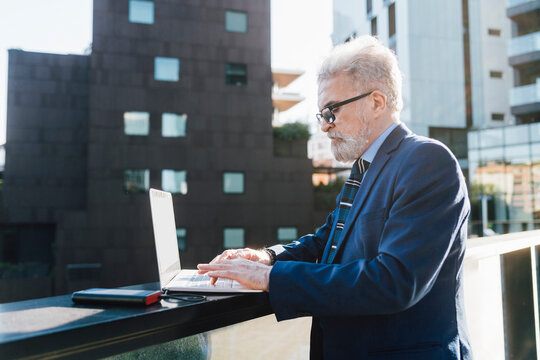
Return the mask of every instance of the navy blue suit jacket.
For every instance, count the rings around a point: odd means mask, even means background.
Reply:
[[[462,278],[462,268],[470,207],[465,182],[456,159],[444,145],[434,140],[414,135],[403,125],[398,125],[383,143],[369,169],[355,198],[343,231],[343,238],[332,264],[315,263],[326,257],[336,222],[337,210],[329,215],[324,225],[313,235],[307,235],[283,248],[270,274],[269,296],[278,321],[312,314],[322,330],[322,349],[326,359],[472,359],[465,321]]]

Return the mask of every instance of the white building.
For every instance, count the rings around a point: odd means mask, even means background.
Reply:
[[[509,43],[508,52],[509,62],[514,70],[514,86],[510,92],[510,102],[512,114],[516,116],[516,123],[521,124],[540,122],[540,0],[507,0],[507,14],[512,22],[512,37]]]
[[[280,113],[288,110],[304,100],[304,97],[300,96],[300,94],[296,92],[288,90],[288,86],[298,78],[303,75],[304,72],[300,70],[284,69],[272,69],[272,77],[273,81],[272,96],[273,111],[272,122],[272,126],[279,126],[283,125],[283,121],[280,121],[279,117]]]
[[[515,121],[510,113],[508,91],[511,86],[512,74],[508,62],[506,47],[510,34],[510,22],[505,13],[506,5],[505,0],[472,0],[456,1],[434,0],[364,0],[360,1],[346,0],[334,0],[334,33],[332,37],[335,45],[357,35],[366,34],[377,35],[382,42],[395,50],[404,76],[403,87],[404,108],[400,119],[417,134],[438,138],[447,144],[461,161],[462,166],[466,167],[467,148],[466,129],[475,128],[486,128],[511,124]]]

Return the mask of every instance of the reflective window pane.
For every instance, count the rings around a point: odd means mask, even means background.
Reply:
[[[530,164],[530,147],[527,143],[527,145],[519,145],[507,146],[504,151],[505,161],[506,164],[526,164],[526,165]]]
[[[247,33],[247,13],[238,11],[225,11],[225,27],[226,31],[231,32],[236,32]]]
[[[149,183],[150,169],[129,169],[124,171],[124,191],[129,193],[133,193],[146,192],[149,190]]]
[[[503,149],[502,147],[499,147],[495,148],[481,149],[481,162],[491,163],[495,162],[499,163],[503,163],[504,158],[503,153]]]
[[[149,112],[124,112],[124,131],[126,135],[138,135],[143,136],[149,134]]]
[[[533,123],[535,124],[530,124],[529,127],[531,137],[531,141],[534,142],[540,142],[540,123]]]
[[[468,144],[469,148],[477,148],[479,147],[478,132],[472,131],[468,133]]]
[[[165,191],[177,194],[187,194],[188,189],[187,188],[187,171],[182,170],[180,171],[168,169],[164,169],[162,172],[162,189]]]
[[[162,137],[182,137],[186,135],[186,127],[187,115],[183,114],[163,113],[162,116]]]
[[[129,5],[129,21],[133,23],[152,24],[154,23],[154,1],[134,0],[130,0]]]
[[[187,232],[186,228],[177,228],[176,231],[177,236],[178,248],[181,251],[185,251],[186,249],[186,238]]]
[[[489,130],[484,130],[480,132],[479,132],[481,148],[482,147],[501,146],[503,143],[503,130],[501,129],[487,129]]]
[[[277,237],[279,242],[286,243],[297,240],[297,228],[295,227],[279,227],[277,233]]]
[[[531,148],[532,162],[537,164],[540,163],[540,143],[533,143],[532,145],[531,143]]]
[[[505,144],[509,145],[518,144],[524,144],[528,143],[529,139],[529,130],[527,126],[509,126],[504,128],[504,132]]]
[[[231,63],[227,63],[225,68],[226,76],[226,84],[230,85],[243,86],[247,84],[247,64]]]
[[[227,194],[240,194],[244,193],[244,173],[238,172],[224,172],[223,175],[223,192]]]
[[[225,228],[223,234],[223,246],[225,249],[236,248],[241,248],[245,247],[244,232],[244,228]]]
[[[175,81],[179,81],[180,69],[180,60],[175,58],[156,57],[155,60],[154,76],[155,80],[162,81],[169,81],[173,82]]]

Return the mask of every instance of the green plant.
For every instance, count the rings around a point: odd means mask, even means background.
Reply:
[[[273,128],[273,132],[274,138],[282,140],[308,140],[311,136],[307,125],[299,122],[293,123],[287,123],[282,126]]]

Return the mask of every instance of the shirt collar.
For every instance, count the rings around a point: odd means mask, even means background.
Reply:
[[[399,124],[398,123],[394,123],[380,135],[368,148],[361,157],[364,160],[370,162],[368,163],[372,163],[380,147],[388,136]]]

